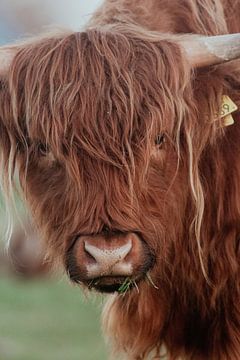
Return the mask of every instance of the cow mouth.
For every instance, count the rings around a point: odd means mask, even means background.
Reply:
[[[94,289],[99,292],[104,293],[112,293],[117,292],[120,294],[124,294],[132,289],[134,286],[137,287],[137,280],[134,280],[128,277],[120,276],[104,276],[106,277],[96,278],[91,280],[88,284],[88,288],[90,289]]]

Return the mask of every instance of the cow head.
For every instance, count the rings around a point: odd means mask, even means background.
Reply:
[[[129,288],[134,285],[138,288],[144,279],[153,279],[156,283],[169,276],[172,248],[178,248],[178,240],[185,235],[186,228],[195,221],[196,232],[201,219],[201,206],[195,214],[194,199],[200,203],[202,195],[197,171],[194,167],[194,160],[197,153],[193,153],[193,146],[201,148],[202,134],[198,127],[198,110],[190,79],[192,67],[217,63],[239,56],[239,47],[229,46],[229,39],[235,44],[235,38],[205,38],[192,37],[174,40],[154,33],[148,33],[126,25],[114,25],[82,32],[41,39],[16,48],[2,49],[0,55],[1,70],[0,97],[0,136],[5,184],[9,187],[15,170],[18,170],[21,187],[34,216],[45,237],[49,252],[55,258],[60,258],[64,263],[71,279],[88,287],[107,292],[118,290],[129,280]],[[220,50],[224,40],[230,50],[222,54]],[[191,219],[185,217],[187,206],[194,214]],[[216,108],[210,108],[207,113],[213,114]],[[209,123],[207,127],[210,134],[213,125]],[[194,134],[196,143],[192,143]]]

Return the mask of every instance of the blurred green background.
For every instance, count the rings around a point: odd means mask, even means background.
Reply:
[[[66,279],[58,280],[51,279],[28,281],[12,279],[5,277],[0,277],[0,360],[102,360],[107,359],[106,351],[100,330],[100,325],[99,320],[101,309],[101,299],[95,300],[86,300],[79,288],[71,286],[67,283]]]
[[[62,274],[53,273],[47,268],[46,272],[41,271],[31,274],[32,266],[29,273],[20,273],[21,269],[16,265],[24,260],[26,268],[33,253],[28,251],[33,249],[22,245],[11,251],[11,245],[7,256],[4,232],[7,224],[6,213],[2,205],[0,209],[0,360],[104,360],[108,358],[107,353],[100,326],[100,316],[104,298],[95,294],[84,294],[80,287],[72,285]],[[23,214],[25,209],[18,200],[17,207],[26,224],[26,218]],[[27,233],[23,233],[20,238],[20,244],[24,244]],[[38,244],[30,232],[28,241],[34,241],[34,246]],[[24,252],[26,259],[21,256]],[[16,233],[16,226],[12,232]],[[0,206],[2,201],[0,195]],[[11,243],[15,242],[13,237]]]

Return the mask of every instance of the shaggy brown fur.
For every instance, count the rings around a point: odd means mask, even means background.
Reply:
[[[82,233],[99,233],[104,226],[125,231],[139,231],[155,255],[156,263],[151,272],[156,288],[143,281],[139,285],[139,293],[133,290],[123,297],[115,296],[109,301],[105,310],[104,325],[114,344],[116,351],[125,351],[128,359],[144,359],[152,354],[156,356],[161,345],[165,344],[170,359],[219,360],[240,360],[240,276],[239,267],[240,245],[240,113],[234,113],[235,124],[227,128],[222,128],[219,121],[212,122],[218,112],[223,94],[229,95],[240,107],[240,61],[193,71],[173,35],[155,33],[148,30],[169,33],[223,34],[240,31],[240,1],[228,0],[108,0],[96,13],[86,30],[80,33],[61,34],[21,45],[8,73],[2,76],[0,87],[0,137],[4,183],[8,189],[12,182],[14,170],[19,173],[21,187],[34,216],[45,237],[48,250],[54,259],[65,259],[65,255],[75,236]],[[165,143],[158,148],[155,144],[156,136],[165,132]]]

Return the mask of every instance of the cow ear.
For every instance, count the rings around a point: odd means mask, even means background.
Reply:
[[[7,49],[0,48],[0,164],[2,171],[1,175],[3,183],[3,188],[8,191],[14,181],[14,173],[18,159],[22,161],[22,164],[26,164],[28,154],[26,150],[26,141],[21,127],[18,121],[19,115],[17,109],[17,105],[15,108],[14,97],[15,86],[13,82],[11,88],[11,82],[12,72],[11,65],[17,52],[16,46],[15,49],[11,48]]]

